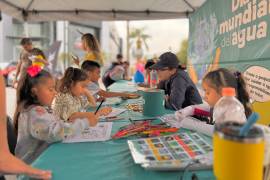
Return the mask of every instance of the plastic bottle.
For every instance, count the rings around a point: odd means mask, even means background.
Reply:
[[[237,123],[242,123],[246,122],[245,110],[241,102],[235,97],[236,95],[235,89],[233,88],[223,88],[222,91],[222,98],[220,98],[218,102],[215,104],[213,112],[213,119],[216,124],[228,121],[239,122]]]
[[[156,70],[151,70],[150,75],[150,88],[157,88],[158,77],[157,72]]]

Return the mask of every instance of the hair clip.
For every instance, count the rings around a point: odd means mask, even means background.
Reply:
[[[31,77],[35,77],[42,69],[41,67],[36,65],[33,65],[27,68],[27,72]]]

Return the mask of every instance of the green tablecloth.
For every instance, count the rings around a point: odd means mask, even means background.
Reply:
[[[71,144],[56,143],[52,145],[45,151],[41,155],[32,165],[35,167],[52,170],[53,174],[53,179],[62,180],[119,180],[145,180],[143,179],[152,180],[179,180],[183,173],[181,172],[168,172],[148,171],[144,170],[141,166],[134,163],[127,144],[127,139],[120,139],[118,140],[112,140],[104,142],[79,143]],[[188,173],[185,179],[191,179],[192,173],[196,173],[200,180],[204,179],[207,180],[215,179],[213,175],[212,171],[193,171]],[[110,87],[112,91],[117,88],[122,89],[123,87],[128,91],[129,86],[126,81],[121,81],[114,84]],[[114,122],[112,133],[116,132],[118,128],[129,123],[128,119]]]

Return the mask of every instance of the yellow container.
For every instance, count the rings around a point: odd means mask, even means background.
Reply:
[[[218,180],[262,180],[263,176],[264,145],[264,139],[262,130],[257,127],[254,127],[251,129],[246,137],[240,137],[238,134],[239,130],[242,125],[236,123],[226,122],[215,126],[215,130],[213,138],[213,148],[214,162],[213,166],[215,175]]]

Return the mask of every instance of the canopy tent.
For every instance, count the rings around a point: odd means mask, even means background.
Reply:
[[[192,13],[206,1],[204,0],[134,0],[65,0],[0,0],[0,10],[5,13],[19,20],[31,22],[36,21],[44,21],[67,20],[77,22],[88,20],[146,20],[161,19],[186,18],[191,13]]]

